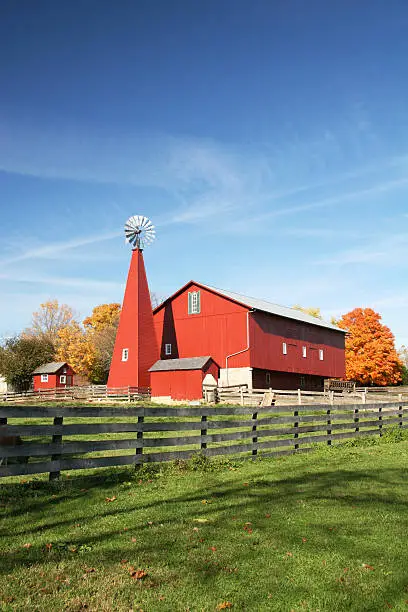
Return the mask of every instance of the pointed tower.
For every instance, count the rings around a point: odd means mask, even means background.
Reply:
[[[126,240],[133,245],[133,249],[119,323],[108,380],[107,388],[115,388],[127,386],[136,387],[150,387],[150,381],[149,368],[160,358],[154,328],[152,308],[142,251],[145,245],[150,243],[154,238],[154,227],[146,217],[136,216],[130,218],[125,225]]]

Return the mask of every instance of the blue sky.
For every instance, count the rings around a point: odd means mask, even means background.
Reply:
[[[123,224],[131,214],[147,214],[157,226],[157,240],[144,254],[151,290],[166,296],[191,279],[287,305],[319,306],[325,316],[338,315],[358,306],[376,308],[397,337],[397,344],[408,343],[408,204],[408,6],[405,0],[371,1],[163,0],[148,1],[60,0],[2,0],[0,24],[0,336],[17,332],[29,324],[32,311],[44,300],[56,297],[86,316],[95,304],[121,300],[131,250],[124,243]]]

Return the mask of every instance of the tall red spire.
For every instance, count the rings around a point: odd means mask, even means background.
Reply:
[[[159,358],[159,353],[154,328],[152,308],[142,251],[137,247],[132,254],[124,297],[108,380],[108,387],[113,388],[126,386],[139,387],[150,387],[150,376],[148,370]]]

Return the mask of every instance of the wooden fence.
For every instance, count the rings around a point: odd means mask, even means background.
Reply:
[[[332,404],[347,404],[352,402],[367,403],[371,403],[395,401],[408,401],[408,387],[370,388],[357,388],[353,391],[348,390],[335,392],[336,391],[307,391],[299,389],[295,390],[261,389],[249,389],[247,384],[233,386],[218,388],[217,392],[219,401],[225,403],[238,403],[245,406],[255,406],[261,403],[266,391],[273,400],[274,405],[280,405],[296,403],[300,405],[308,404],[311,405],[325,403]]]
[[[44,401],[66,400],[113,401],[133,401],[139,399],[150,398],[150,389],[147,387],[129,387],[109,388],[105,385],[88,385],[86,386],[73,386],[35,390],[31,389],[27,391],[20,393],[9,391],[0,394],[0,400],[11,402]]]
[[[187,459],[199,451],[209,457],[218,455],[269,456],[310,451],[315,443],[326,444],[365,435],[381,435],[386,427],[407,428],[408,402],[390,402],[382,404],[353,404],[338,406],[270,406],[254,410],[249,407],[203,407],[169,408],[82,406],[76,407],[59,407],[4,405],[0,408],[0,477],[31,474],[50,473],[50,479],[58,478],[61,471]],[[107,451],[123,451],[122,454],[106,454]],[[106,453],[95,457],[95,453]]]

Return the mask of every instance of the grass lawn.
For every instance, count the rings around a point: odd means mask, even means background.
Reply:
[[[136,471],[127,469],[73,472],[55,484],[42,479],[18,479],[20,483],[0,482],[0,610],[77,611],[213,611],[230,607],[234,610],[320,610],[408,610],[408,554],[406,543],[408,530],[407,489],[408,441],[404,442],[319,450],[309,454],[253,462],[221,461],[210,464],[210,470],[189,465],[154,467],[162,471],[154,474],[150,465]]]

